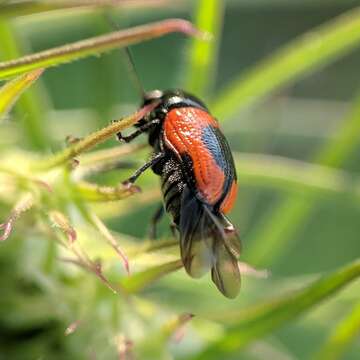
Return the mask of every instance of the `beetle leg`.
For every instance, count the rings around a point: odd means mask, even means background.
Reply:
[[[154,154],[152,158],[141,167],[135,171],[133,175],[123,182],[123,186],[124,185],[131,187],[131,186],[137,179],[142,173],[150,167],[154,165],[162,159],[165,155],[163,152],[158,152],[160,153]]]
[[[151,219],[151,220],[148,233],[148,237],[151,239],[155,239],[156,237],[157,230],[157,226],[159,222],[164,214],[164,207],[162,203],[159,208],[157,208]]]
[[[119,141],[128,143],[132,141],[134,139],[153,126],[159,124],[160,122],[160,120],[159,119],[155,119],[139,127],[139,129],[138,129],[129,135],[127,136],[123,136],[121,132],[120,132],[116,134],[117,138]]]

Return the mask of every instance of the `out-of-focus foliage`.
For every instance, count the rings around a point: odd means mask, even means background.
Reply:
[[[45,71],[35,71],[1,82],[0,92],[0,358],[23,359],[131,359],[268,359],[357,359],[360,352],[359,290],[359,278],[360,186],[360,108],[358,72],[360,40],[360,9],[356,1],[204,1],[125,1],[87,2],[86,6],[80,1],[24,1],[0,1],[0,76],[15,74],[41,66],[58,65]],[[132,46],[134,60],[145,89],[183,87],[206,99],[221,121],[235,154],[240,186],[239,202],[231,215],[243,238],[243,260],[268,271],[259,272],[242,262],[243,284],[239,297],[232,301],[223,298],[214,288],[208,276],[198,280],[190,279],[181,268],[177,243],[170,233],[166,219],[162,222],[159,239],[150,241],[146,237],[149,220],[160,199],[158,180],[149,170],[138,182],[142,189],[122,187],[121,182],[146,159],[149,149],[144,138],[132,145],[121,145],[108,138],[137,121],[139,98],[123,57],[116,51],[97,57],[87,56],[104,51],[90,40],[91,53],[65,52],[45,54],[46,64],[34,56],[13,64],[7,61],[76,43],[113,31],[103,15],[109,11],[121,30],[172,17],[193,20],[197,27],[213,34],[213,42],[173,34]],[[63,64],[70,54],[86,58],[70,64]],[[135,40],[141,41],[160,34],[150,31]],[[160,32],[179,29],[160,26]],[[114,42],[111,48],[133,42]]]
[[[36,81],[43,71],[43,69],[39,69],[24,75],[17,78],[5,85],[0,89],[0,118],[5,118],[10,111],[20,95],[35,81]]]

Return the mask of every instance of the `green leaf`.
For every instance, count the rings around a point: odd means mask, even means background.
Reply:
[[[254,187],[263,187],[273,189],[278,189],[286,191],[300,192],[303,196],[310,195],[337,195],[346,196],[355,201],[360,201],[360,181],[353,174],[326,166],[308,163],[279,156],[275,156],[258,154],[234,153],[238,176],[242,185],[246,185]]]
[[[342,268],[321,278],[310,285],[302,289],[280,297],[268,302],[245,309],[241,309],[233,313],[232,320],[237,323],[227,331],[220,339],[216,341],[199,354],[192,358],[195,360],[208,360],[224,358],[228,355],[244,347],[255,339],[257,339],[287,323],[301,314],[311,309],[340,290],[352,281],[360,276],[360,260],[358,260]]]
[[[48,109],[48,99],[45,93],[37,84],[24,93],[18,101],[15,108],[20,115],[21,120],[21,125],[24,137],[31,146],[36,149],[47,149],[50,142],[47,129],[46,116]],[[0,18],[0,32],[1,56],[6,59],[20,56],[23,51],[24,45],[16,35],[14,29],[10,23]]]
[[[195,94],[201,98],[205,98],[210,94],[213,87],[216,75],[216,67],[219,44],[221,34],[224,6],[223,0],[199,0],[197,6],[195,23],[197,28],[209,34],[212,38],[208,41],[204,41],[194,38],[191,43],[188,56],[189,62],[186,75],[185,88],[189,91]]]
[[[16,59],[0,63],[0,79],[23,73],[35,69],[51,67],[70,62],[82,58],[99,54],[117,48],[126,46],[168,34],[174,32],[180,32],[189,35],[200,35],[200,33],[194,28],[190,22],[180,19],[169,19],[114,32],[65,45],[29,55]]]
[[[345,55],[355,48],[360,44],[360,6],[321,26],[312,30],[279,50],[269,57],[235,79],[220,92],[216,97],[211,109],[218,118],[224,119],[228,118],[242,110],[246,107],[277,89],[286,85],[302,76],[323,66],[334,61],[340,57]]]
[[[179,269],[183,266],[181,260],[175,260],[177,261],[172,261],[156,266],[152,267],[141,272],[139,272],[129,277],[124,279],[120,284],[126,289],[128,293],[136,293],[140,291],[144,288],[160,278]]]
[[[266,216],[258,222],[256,229],[248,236],[252,238],[248,241],[253,244],[246,249],[247,259],[250,263],[266,266],[277,257],[280,257],[287,248],[289,243],[298,229],[299,225],[304,223],[310,214],[318,198],[315,193],[305,196],[301,193],[299,195],[286,198],[277,205],[272,208],[271,214]],[[360,97],[354,101],[354,106],[348,117],[341,123],[340,128],[336,131],[337,137],[330,139],[318,152],[314,157],[316,161],[329,166],[339,166],[357,147],[360,142]]]
[[[0,90],[0,120],[6,117],[14,105],[21,94],[33,83],[40,77],[43,72],[43,69],[38,69],[18,77],[11,81],[5,84]]]
[[[344,354],[349,346],[357,337],[360,333],[360,302],[353,307],[350,312],[335,328],[332,332],[331,335],[318,354],[314,356],[314,359],[323,360],[331,360],[342,359]]]

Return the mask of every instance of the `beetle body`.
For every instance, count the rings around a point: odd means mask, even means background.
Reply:
[[[237,192],[237,180],[233,158],[227,141],[219,128],[218,123],[199,99],[181,90],[170,90],[165,92],[155,91],[146,94],[144,105],[155,101],[159,103],[153,111],[139,121],[137,133],[148,132],[149,143],[154,149],[152,160],[144,166],[142,171],[151,165],[153,172],[160,176],[165,209],[171,216],[174,224],[180,235],[181,258],[187,273],[193,277],[199,277],[211,268],[213,282],[224,295],[231,298],[236,296],[240,287],[240,276],[237,259],[240,254],[240,243],[234,228],[225,216],[233,207]]]

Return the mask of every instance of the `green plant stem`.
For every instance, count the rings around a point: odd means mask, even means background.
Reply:
[[[51,11],[68,9],[73,11],[79,8],[88,8],[92,9],[97,8],[101,8],[105,6],[110,6],[116,8],[122,9],[138,7],[160,7],[169,4],[169,0],[120,0],[116,1],[112,0],[61,0],[63,1],[55,0],[42,0],[38,1],[26,0],[2,5],[0,16],[8,17],[13,16],[20,16],[29,15]]]
[[[39,150],[48,148],[50,141],[48,134],[46,120],[46,116],[48,105],[47,98],[36,83],[33,87],[21,95],[16,105],[16,110],[21,114],[23,134],[28,143],[35,149]],[[19,41],[14,34],[14,31],[8,22],[0,17],[0,38],[2,54],[3,57],[10,58],[19,57],[21,53]]]
[[[113,201],[122,200],[127,198],[135,193],[135,191],[120,185],[115,187],[105,186],[100,186],[96,184],[81,181],[74,184],[74,194],[75,194],[81,197],[81,199],[91,202],[106,201]]]
[[[349,346],[356,338],[360,333],[360,302],[358,302],[351,310],[347,316],[336,326],[331,335],[322,348],[319,353],[316,354],[313,359],[316,360],[335,360],[344,358],[343,356]]]
[[[360,44],[360,7],[356,7],[333,20],[310,31],[279,50],[244,73],[237,77],[218,94],[217,94],[211,107],[214,114],[220,119],[227,119],[277,89],[294,81],[305,74],[331,62],[348,53]]]
[[[34,82],[38,79],[43,72],[43,69],[38,69],[31,72],[18,77],[11,81],[10,81],[0,88],[0,121],[6,117],[11,110],[14,105],[23,92]]]
[[[327,166],[319,165],[296,160],[293,160],[279,156],[264,155],[260,154],[234,153],[235,162],[239,179],[241,184],[249,186],[283,190],[287,192],[291,191],[295,193],[300,193],[305,197],[313,195],[337,195],[345,196],[355,201],[360,201],[360,178],[357,174],[353,174]]]
[[[278,328],[303,313],[309,310],[326,299],[335,294],[352,281],[360,276],[360,259],[350,264],[321,278],[310,285],[302,289],[280,297],[268,302],[232,313],[232,319],[236,324],[229,329],[225,334],[199,354],[193,357],[192,360],[211,360],[224,359],[230,354],[243,348],[251,342]]]
[[[250,235],[249,241],[251,245],[246,249],[246,258],[251,263],[267,266],[278,258],[286,251],[299,228],[309,217],[315,205],[318,198],[315,193],[308,193],[300,192],[299,194],[280,200],[279,204],[273,207],[270,214],[261,219],[254,230]],[[329,166],[339,166],[356,148],[360,141],[360,97],[354,101],[353,109],[349,115],[342,123],[337,137],[328,141],[318,152],[315,156],[315,160]]]
[[[259,187],[278,190],[298,194],[299,192],[305,196],[339,196],[346,197],[351,201],[360,203],[360,176],[338,169],[334,169],[328,166],[313,164],[297,160],[290,159],[279,156],[245,153],[234,153],[234,157],[238,176],[241,181],[241,186]],[[132,194],[131,189],[126,189],[122,187],[100,187],[94,184],[83,182],[79,182],[75,185],[76,189],[75,193],[81,194],[81,197],[87,201],[110,201],[122,199]],[[131,150],[125,144],[123,153],[120,147],[112,149],[96,151],[93,157],[90,152],[88,159],[96,161],[102,159],[105,161],[113,161],[117,154],[123,154]],[[81,159],[81,165],[74,173],[81,178],[83,161]]]
[[[43,171],[49,170],[55,167],[65,164],[70,160],[93,147],[103,142],[119,132],[133,125],[148,113],[152,111],[157,105],[156,103],[145,106],[134,114],[115,122],[104,128],[89,135],[85,138],[79,141],[73,145],[54,155],[47,159],[39,161],[31,166],[34,170]]]
[[[92,55],[96,55],[116,48],[130,45],[136,43],[165,35],[174,32],[180,32],[188,35],[204,37],[204,35],[194,28],[190,22],[180,19],[169,19],[119,31],[75,42],[16,59],[0,63],[0,79],[2,79],[38,68],[45,68],[69,62]]]
[[[197,28],[212,35],[211,41],[203,41],[200,39],[192,39],[188,57],[189,62],[185,76],[185,88],[192,93],[196,94],[199,98],[207,98],[211,93],[215,82],[219,43],[221,35],[224,7],[223,1],[219,0],[198,0],[195,14],[195,23]]]

